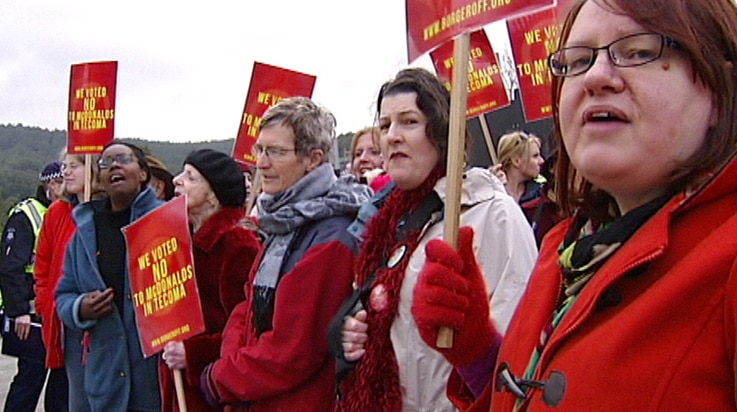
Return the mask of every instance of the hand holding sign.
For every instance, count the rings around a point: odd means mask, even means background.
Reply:
[[[162,358],[170,369],[186,369],[186,354],[184,344],[180,341],[170,341],[165,345],[163,353]]]
[[[486,284],[473,250],[473,229],[469,227],[462,227],[459,234],[459,250],[438,239],[431,240],[426,246],[427,262],[423,268],[415,288],[412,312],[421,336],[426,343],[440,352],[455,366],[466,366],[480,359],[492,346],[495,338],[499,335],[491,319]],[[455,332],[454,344],[452,348],[444,347],[438,344],[439,326],[451,326]]]
[[[185,351],[181,341],[203,332],[205,327],[195,275],[185,196],[179,196],[123,229],[129,256],[129,274],[137,324],[142,351],[145,357],[151,356],[162,350],[168,342],[173,344],[164,359],[173,370],[179,411],[187,412],[181,369],[186,367]]]

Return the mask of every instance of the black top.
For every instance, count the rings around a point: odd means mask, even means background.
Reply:
[[[125,240],[121,228],[130,223],[131,208],[115,212],[111,210],[109,199],[93,202],[94,217],[97,247],[97,262],[100,273],[105,284],[114,289],[114,301],[118,311],[122,311],[125,293],[126,255]]]

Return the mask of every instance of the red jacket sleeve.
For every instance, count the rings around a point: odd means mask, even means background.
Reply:
[[[212,379],[223,402],[230,402],[239,400],[252,401],[287,392],[305,383],[330,361],[326,332],[329,322],[351,290],[353,250],[336,240],[310,249],[292,271],[284,275],[276,290],[274,308],[273,329],[255,338],[248,317],[244,322],[240,317],[246,311],[250,317],[250,302],[245,303],[247,311],[240,307],[235,311],[226,329],[222,358],[212,366]]]
[[[260,247],[258,239],[253,232],[241,228],[230,232],[223,241],[227,245],[218,276],[220,305],[226,313],[230,314],[237,305],[245,300],[245,284],[252,265]],[[184,341],[187,368],[186,369],[186,378],[189,384],[195,386],[199,384],[200,374],[205,367],[219,357],[221,344],[221,330],[213,333],[200,334]]]
[[[40,232],[36,250],[35,276],[36,286],[36,311],[45,320],[51,319],[53,314],[54,296],[53,286],[51,283],[51,270],[55,239],[58,235],[56,229],[57,219],[55,212],[59,208],[52,207],[48,211],[44,219]]]

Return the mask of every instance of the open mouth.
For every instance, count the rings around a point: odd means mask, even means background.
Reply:
[[[600,123],[617,122],[621,122],[625,123],[629,122],[625,114],[620,111],[611,109],[613,110],[587,110],[584,114],[583,118],[585,123]]]
[[[125,179],[123,176],[119,175],[112,175],[110,178],[110,182],[114,184],[123,181],[125,181]]]

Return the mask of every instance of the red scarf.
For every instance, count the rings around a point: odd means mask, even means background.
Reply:
[[[367,226],[366,239],[356,265],[356,281],[361,286],[370,279],[373,273],[378,271],[367,309],[368,313],[368,339],[365,345],[366,352],[357,365],[355,369],[345,380],[345,397],[338,406],[339,410],[356,412],[371,411],[401,411],[403,402],[400,387],[398,366],[390,337],[390,328],[397,315],[400,291],[409,259],[419,243],[421,230],[415,230],[405,234],[404,239],[397,239],[398,225],[411,212],[418,208],[432,191],[435,184],[444,174],[444,170],[436,167],[422,185],[414,190],[406,191],[397,189],[389,195],[384,205]],[[401,260],[394,265],[383,265],[395,251],[402,247],[406,247]],[[376,309],[374,293],[382,287],[384,292],[385,299],[379,299],[380,310]]]

